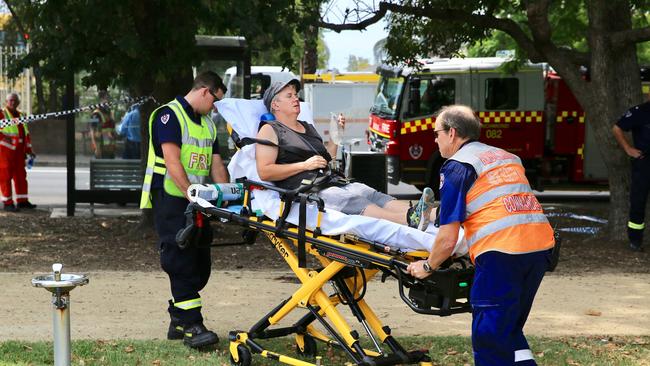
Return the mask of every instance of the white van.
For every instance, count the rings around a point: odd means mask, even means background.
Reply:
[[[286,68],[278,66],[251,66],[251,99],[261,99],[264,92],[271,84],[272,82],[279,81],[287,82],[292,79],[300,79],[292,72]],[[239,86],[234,84],[239,79],[234,77],[236,73],[236,67],[231,67],[226,70],[223,81],[228,90],[225,96],[230,98],[232,95],[231,91],[237,90]]]

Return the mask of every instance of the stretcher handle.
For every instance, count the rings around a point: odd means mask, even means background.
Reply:
[[[431,309],[424,309],[419,307],[415,304],[405,295],[403,281],[405,280],[401,277],[406,273],[402,273],[402,269],[396,267],[396,274],[398,281],[398,286],[399,294],[401,298],[411,309],[417,313],[421,314],[432,315],[447,315],[447,312],[443,312],[439,310]],[[403,265],[404,263],[399,262],[400,265]]]

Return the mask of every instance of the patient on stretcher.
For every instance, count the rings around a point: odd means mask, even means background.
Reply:
[[[330,170],[329,163],[336,154],[337,147],[332,140],[325,144],[314,127],[308,123],[297,119],[301,111],[298,96],[300,85],[296,79],[286,82],[276,82],[267,89],[264,95],[264,103],[273,118],[262,122],[257,136],[256,153],[256,166],[259,177],[263,180],[273,182],[276,186],[290,190],[299,189],[306,181],[311,183],[310,190],[322,198],[327,208],[336,210],[349,215],[360,215],[384,219],[400,224],[405,224],[423,231],[427,229],[434,202],[434,193],[429,187],[425,189],[419,202],[411,208],[407,203],[375,190],[365,184],[349,182]],[[341,115],[338,123],[345,124],[345,118]]]
[[[306,225],[310,230],[319,227],[323,235],[334,236],[345,234],[360,237],[405,252],[421,251],[429,253],[434,242],[438,228],[430,224],[425,231],[421,231],[403,224],[368,216],[347,214],[329,206],[318,222],[318,209],[313,205],[308,205],[306,216]],[[231,158],[228,168],[232,181],[246,177],[249,181],[272,184],[259,176],[256,162],[258,158],[256,151],[258,145],[256,137],[259,131],[260,117],[268,112],[262,100],[249,100],[233,98],[225,98],[215,104],[219,112],[232,128],[232,138],[239,149]],[[278,192],[270,189],[255,189],[251,194],[252,200],[250,209],[258,215],[262,215],[272,220],[280,219],[283,206]],[[298,119],[313,126],[313,118],[309,104],[302,102],[300,106],[301,110]],[[297,225],[300,219],[299,208],[295,204],[286,218],[287,222]],[[454,255],[461,256],[468,252],[461,233]],[[211,204],[203,200],[203,204]]]

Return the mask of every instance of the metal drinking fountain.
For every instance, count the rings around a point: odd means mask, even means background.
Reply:
[[[90,281],[86,275],[74,274],[62,274],[62,264],[57,263],[52,266],[52,274],[34,277],[31,282],[34,287],[40,287],[45,289],[52,293],[53,315],[54,357],[54,366],[69,366],[71,363],[70,320],[70,299],[69,292],[76,287],[87,284]]]

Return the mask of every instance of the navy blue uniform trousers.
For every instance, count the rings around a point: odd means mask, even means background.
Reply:
[[[184,198],[175,197],[166,193],[161,189],[153,189],[152,194],[152,200],[155,228],[158,235],[161,267],[168,274],[173,298],[176,303],[200,298],[199,292],[203,289],[209,280],[211,267],[211,256],[210,249],[211,235],[207,236],[200,246],[189,246],[182,250],[176,245],[175,237],[178,231],[186,226],[185,211],[189,202]],[[185,310],[180,309],[170,305],[168,309],[171,316],[178,319],[184,325],[190,325],[202,322],[201,307]]]
[[[638,225],[644,225],[647,200],[650,192],[650,156],[646,155],[643,159],[632,159],[630,196],[630,206],[629,221]],[[628,235],[630,242],[641,246],[643,239],[643,235],[644,229],[636,229],[628,227]]]
[[[524,334],[523,329],[533,303],[534,298],[549,264],[551,250],[547,250],[540,252],[514,255],[493,251],[482,253],[475,260],[475,275],[470,297],[473,311],[472,332],[472,342],[476,366],[501,366],[510,365],[523,366],[536,365]]]

